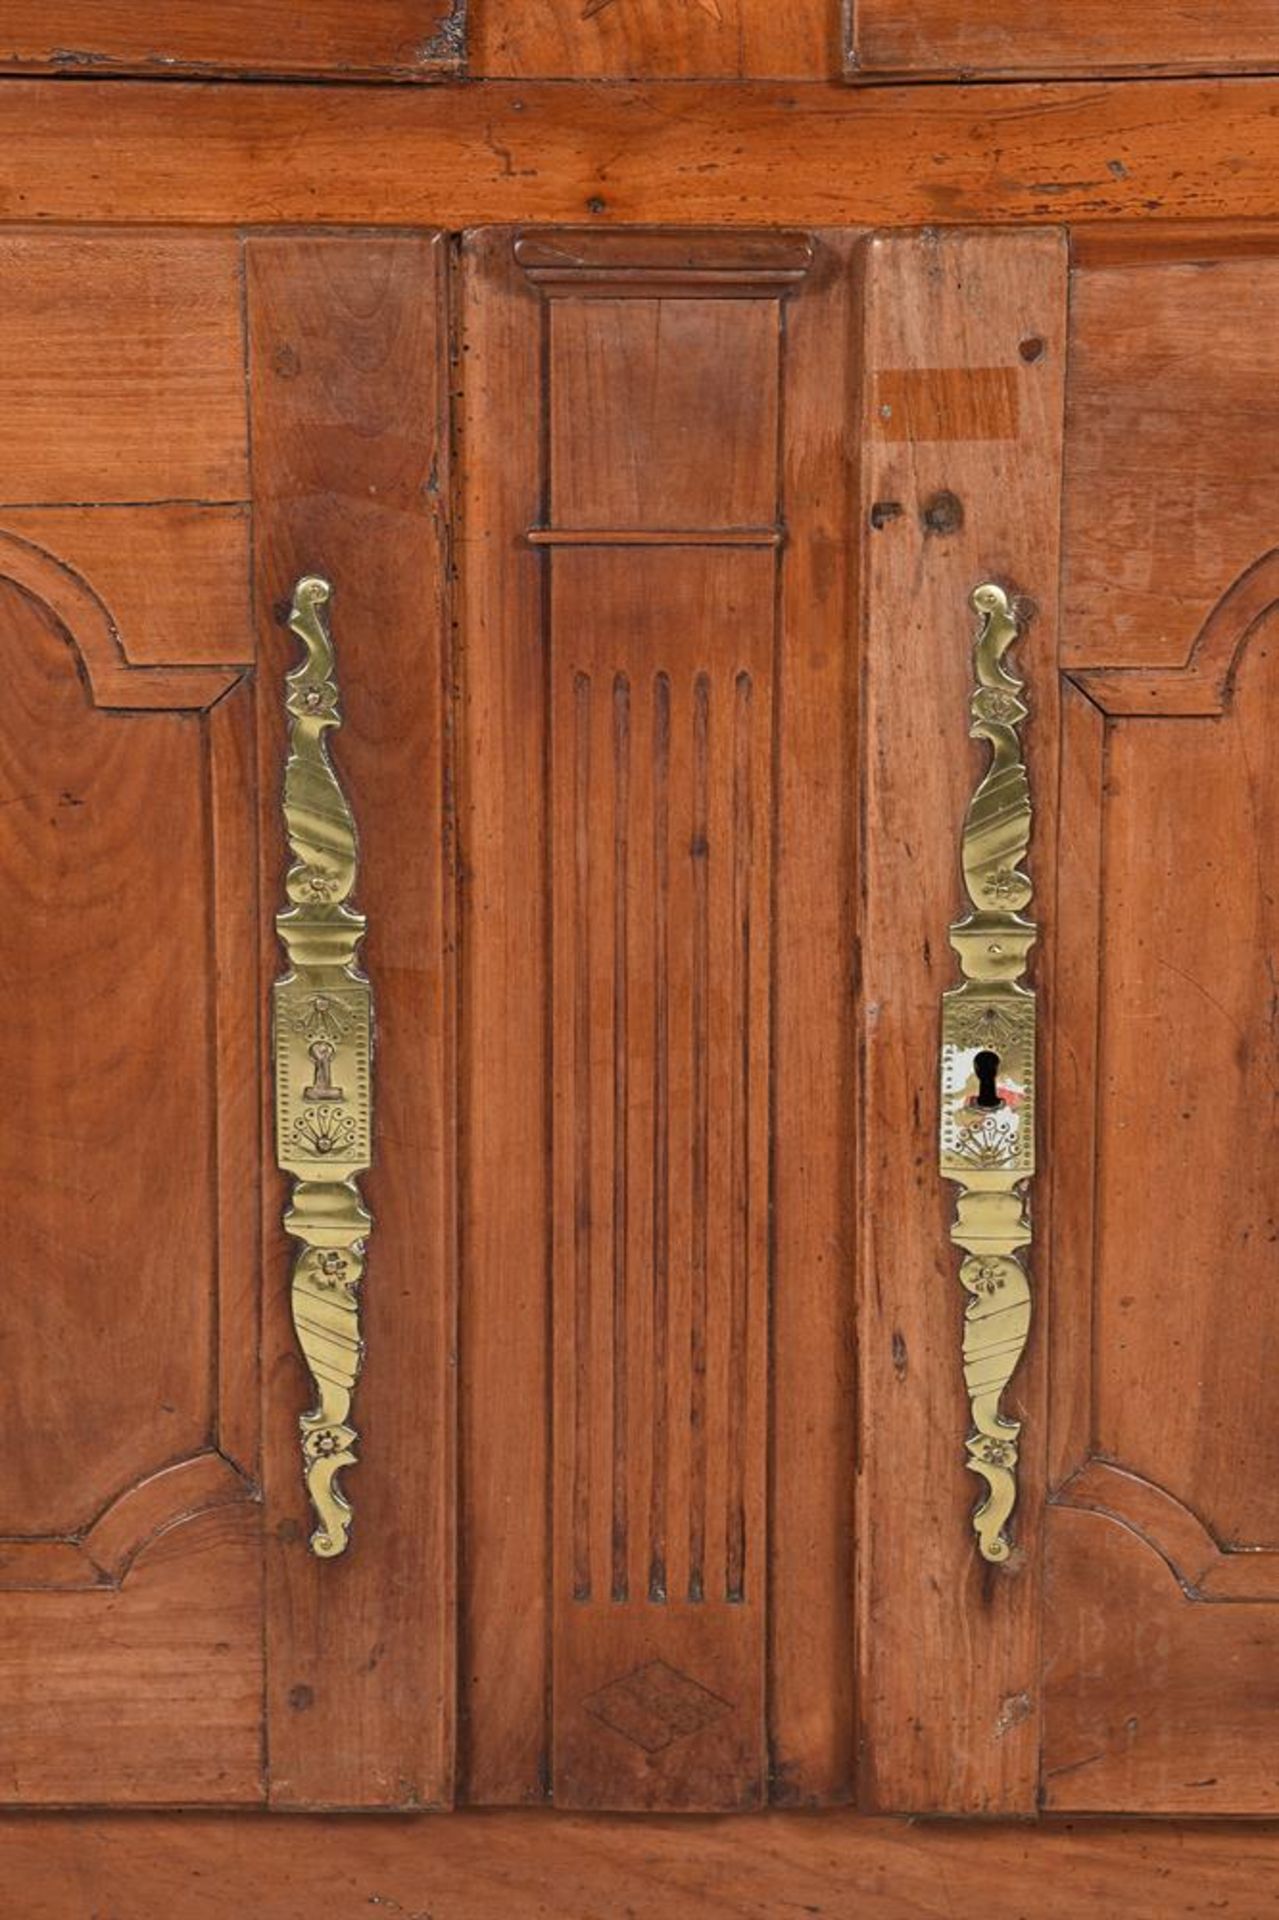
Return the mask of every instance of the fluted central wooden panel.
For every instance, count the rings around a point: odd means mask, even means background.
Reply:
[[[664,239],[654,253],[583,260],[571,249],[524,244],[520,261],[546,293],[547,525],[532,536],[547,547],[548,784],[553,1375],[554,1783],[566,1804],[736,1806],[762,1795],[767,1337],[771,755],[778,523],[778,418],[782,310],[769,275],[803,270],[807,243],[691,269],[679,243]]]
[[[554,973],[556,1262],[568,1498],[566,1571],[575,1600],[742,1603],[753,1566],[758,1410],[750,1404],[748,1362],[761,1351],[766,1212],[769,765],[772,554],[641,553],[565,552],[554,558]]]
[[[587,1688],[586,1712],[643,1756],[671,1745],[676,1726],[736,1720],[742,1677],[724,1672],[740,1633],[698,1627],[699,1609],[734,1610],[746,1631],[757,1630],[762,1538],[766,1319],[770,814],[773,552],[687,549],[558,551],[552,561],[553,1220],[557,1375],[557,1577],[570,1637],[595,1638],[585,1614],[626,1606],[641,1613],[620,1664],[607,1621],[602,1624],[600,1685]]]
[[[551,1796],[559,1808],[730,1809],[846,1793],[851,1761],[849,1512],[852,1451],[846,1155],[855,1102],[847,1007],[854,695],[845,533],[851,243],[794,233],[528,231],[475,236],[464,263],[462,444],[469,478],[461,570],[467,619],[461,1072],[463,1794],[489,1804]]]

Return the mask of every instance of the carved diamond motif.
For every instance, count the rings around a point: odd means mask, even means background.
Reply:
[[[731,1704],[659,1659],[638,1668],[588,1697],[584,1703],[587,1711],[647,1753],[656,1754],[678,1740],[698,1732],[731,1709]]]

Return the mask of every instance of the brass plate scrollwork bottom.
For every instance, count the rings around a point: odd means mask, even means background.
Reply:
[[[310,1540],[318,1556],[336,1557],[347,1547],[352,1511],[335,1478],[341,1469],[355,1464],[357,1435],[350,1423],[351,1400],[361,1366],[360,1293],[370,1220],[356,1182],[371,1160],[372,1003],[370,986],[355,961],[367,920],[348,904],[356,879],[357,845],[353,815],[328,757],[324,734],[342,723],[333,651],[324,613],[332,589],[324,579],[304,576],[295,587],[289,625],[304,647],[303,661],[285,680],[291,740],[284,775],[283,816],[292,860],[284,884],[289,905],[275,919],[290,969],[275,985],[273,1005],[277,1159],[296,1184],[283,1225],[298,1244],[290,1286],[296,1334],[314,1382],[317,1404],[300,1418],[304,1479],[319,1523]]]
[[[965,1252],[959,1278],[970,1296],[965,1310],[963,1356],[972,1417],[967,1463],[989,1489],[972,1516],[980,1552],[990,1562],[1007,1561],[1011,1551],[1007,1528],[1017,1495],[1019,1423],[1002,1414],[1000,1400],[1025,1347],[1032,1312],[1029,1279],[1020,1255],[1032,1240],[1024,1189],[1035,1167],[1035,997],[1021,982],[1038,929],[1023,915],[1032,897],[1032,882],[1021,869],[1029,844],[1032,812],[1019,728],[1027,715],[1022,682],[1002,663],[1019,630],[1007,596],[996,584],[976,587],[969,602],[981,621],[974,647],[975,687],[971,697],[971,735],[990,743],[992,759],[968,806],[962,837],[962,868],[972,910],[948,930],[964,976],[963,984],[942,996],[940,1171],[960,1186],[952,1241]]]

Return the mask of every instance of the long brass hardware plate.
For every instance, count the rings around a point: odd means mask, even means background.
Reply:
[[[971,697],[971,736],[989,742],[992,760],[969,802],[962,835],[962,868],[972,910],[948,930],[965,980],[942,1001],[940,1172],[960,1186],[951,1240],[965,1252],[959,1277],[969,1296],[964,1319],[963,1360],[972,1418],[966,1464],[987,1483],[987,1493],[972,1515],[980,1552],[988,1562],[1005,1562],[1012,1551],[1007,1528],[1016,1500],[1020,1423],[1003,1414],[1000,1401],[1024,1350],[1032,1312],[1029,1278],[1021,1256],[1033,1238],[1024,1189],[1035,1168],[1035,997],[1021,982],[1038,929],[1025,915],[1033,888],[1022,866],[1029,844],[1033,811],[1019,734],[1027,713],[1022,682],[1003,662],[1019,631],[1007,594],[998,585],[986,582],[975,589],[969,602],[980,623],[974,646],[975,687]]]
[[[285,700],[291,735],[284,776],[283,813],[291,860],[284,885],[288,903],[275,923],[290,966],[274,987],[273,1012],[277,1160],[295,1184],[283,1225],[297,1243],[290,1299],[296,1333],[314,1383],[317,1404],[299,1418],[305,1483],[318,1520],[310,1545],[320,1557],[336,1557],[347,1548],[352,1509],[336,1481],[340,1470],[355,1463],[356,1432],[350,1423],[351,1403],[363,1356],[359,1305],[370,1219],[359,1192],[358,1177],[371,1163],[372,1101],[372,994],[355,956],[366,929],[366,918],[348,904],[357,876],[357,843],[353,815],[328,757],[324,735],[342,723],[334,656],[325,613],[332,589],[327,581],[310,575],[296,582],[289,625],[303,646],[303,660],[286,678]]]

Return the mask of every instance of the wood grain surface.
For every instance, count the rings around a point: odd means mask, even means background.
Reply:
[[[615,221],[795,225],[1066,222],[1274,219],[1279,81],[1239,80],[851,89],[830,83],[620,82],[604,85],[527,81],[412,89],[152,86],[129,81],[67,85],[16,80],[0,88],[0,200],[12,220],[413,223],[457,227],[499,220]]]
[[[470,0],[468,71],[475,76],[542,78],[561,77],[658,78],[825,78],[838,72],[839,0],[791,0],[787,6],[760,5],[760,0],[551,0],[532,7],[519,0]]]
[[[22,1920],[222,1920],[230,1912],[253,1912],[255,1919],[398,1920],[590,1920],[773,1920],[795,1912],[835,1920],[955,1920],[979,1913],[993,1920],[1192,1920],[1212,1911],[1237,1920],[1268,1920],[1279,1911],[1279,1830],[1257,1825],[1057,1821],[1036,1830],[1025,1825],[917,1823],[843,1815],[776,1814],[663,1820],[509,1812],[405,1819],[223,1818],[12,1819],[0,1824],[0,1863],[9,1889],[22,1888]]]
[[[1072,665],[1065,685],[1059,864],[1059,1079],[1053,1099],[1054,1265],[1052,1500],[1047,1513],[1044,1799],[1051,1808],[1272,1813],[1279,1804],[1274,1748],[1279,1621],[1279,1510],[1272,1485],[1273,1423],[1266,1384],[1279,1330],[1273,1305],[1276,913],[1267,852],[1279,830],[1273,727],[1279,684],[1279,556],[1266,506],[1275,478],[1269,397],[1275,383],[1274,262],[1171,262],[1077,270],[1071,311],[1065,545]]]
[[[1226,8],[1207,0],[1158,0],[1136,7],[1116,7],[1107,0],[1048,0],[1030,10],[1013,0],[857,0],[849,12],[848,69],[850,79],[911,75],[919,77],[1184,73],[1237,73],[1273,71],[1279,59],[1279,7],[1274,0],[1235,0]]]
[[[299,575],[319,572],[334,584],[332,620],[345,721],[332,752],[354,806],[360,837],[359,905],[370,921],[362,955],[375,992],[378,1078],[373,1168],[361,1184],[375,1222],[362,1304],[367,1357],[354,1408],[361,1455],[347,1482],[355,1510],[351,1552],[338,1562],[310,1555],[295,1422],[311,1394],[286,1308],[289,1248],[280,1225],[285,1183],[271,1171],[264,1190],[266,1496],[272,1517],[268,1537],[268,1702],[271,1796],[278,1805],[422,1805],[451,1797],[453,1676],[452,1353],[453,1348],[451,874],[442,727],[447,668],[443,525],[436,504],[447,483],[444,245],[430,235],[257,237],[248,243],[248,308],[255,492],[254,572],[262,671],[259,678],[263,978],[281,970],[273,928],[284,866],[277,798],[283,751],[282,677],[297,651],[280,618]]]
[[[1063,662],[1069,667],[1171,667],[1186,661],[1200,626],[1232,582],[1277,540],[1271,503],[1279,480],[1279,398],[1275,384],[1274,316],[1279,310],[1279,250],[1271,240],[1270,257],[1245,260],[1214,258],[1211,244],[1195,259],[1124,265],[1084,263],[1073,276],[1063,543]]]
[[[143,233],[52,236],[11,229],[0,231],[0,401],[6,427],[0,442],[0,501],[11,505],[242,500],[247,492],[247,423],[243,376],[240,251],[233,237]]]
[[[787,302],[781,390],[780,494],[787,523],[779,578],[779,719],[776,741],[772,1155],[772,1247],[768,1645],[770,1799],[799,1807],[842,1802],[853,1794],[856,1738],[854,1582],[856,1199],[852,1171],[861,1117],[854,992],[860,849],[857,814],[862,657],[851,636],[856,615],[860,544],[847,536],[857,456],[846,426],[858,404],[859,235],[822,232],[812,235],[814,257],[800,295]]]
[[[254,1484],[258,1452],[256,1247],[242,1201],[260,1177],[254,1111],[253,798],[246,780],[252,712],[239,671],[185,661],[181,634],[131,666],[112,610],[58,546],[63,527],[84,564],[82,510],[45,509],[0,529],[0,630],[8,695],[0,765],[0,858],[8,902],[2,968],[11,1005],[0,1060],[15,1114],[0,1159],[12,1283],[4,1294],[3,1327],[11,1454],[0,1553],[0,1700],[9,1739],[4,1795],[30,1803],[246,1803],[261,1797],[261,1520]],[[124,547],[107,569],[115,602],[145,626],[155,605],[137,576],[158,551]],[[251,639],[243,619],[231,653],[245,658]]]
[[[173,7],[164,0],[10,0],[0,32],[0,71],[49,71],[63,77],[133,71],[154,80],[184,74],[233,77],[270,75],[396,79],[429,78],[459,66],[463,51],[465,0],[361,0],[354,7],[343,0],[309,0],[302,8],[281,0],[206,0],[206,5]]]
[[[992,577],[1034,604],[1016,664],[1029,689],[1028,755],[1036,807],[1034,918],[1052,924],[1051,848],[1056,736],[1056,600],[1065,347],[1066,251],[1056,233],[879,236],[869,244],[863,359],[861,520],[867,528],[862,620],[866,670],[861,1018],[867,1119],[859,1191],[862,1246],[858,1314],[861,1383],[857,1563],[866,1792],[870,1805],[926,1811],[1030,1812],[1035,1801],[1038,1734],[1039,1513],[1043,1488],[1045,1259],[1037,1245],[1030,1260],[1037,1305],[1030,1346],[1006,1399],[1009,1414],[1026,1418],[1013,1558],[999,1570],[978,1559],[968,1519],[980,1485],[963,1464],[969,1413],[960,1366],[962,1309],[951,1230],[954,1190],[937,1176],[936,1062],[940,996],[959,976],[945,933],[960,908],[959,837],[967,801],[985,761],[967,734],[974,623],[967,595]],[[1035,1183],[1036,1233],[1045,1231],[1049,1182]],[[897,438],[894,414],[907,395],[912,434]],[[1047,988],[1042,951],[1031,960],[1034,983]]]
[[[494,230],[467,242],[463,345],[465,729],[463,943],[463,1603],[468,1798],[532,1797],[550,1785],[558,1804],[703,1807],[757,1804],[767,1792],[766,1726],[789,1798],[825,1800],[850,1790],[848,1523],[851,1492],[845,1159],[850,1129],[851,1024],[839,997],[851,971],[849,736],[852,664],[843,642],[848,580],[840,540],[848,475],[840,427],[847,398],[851,240],[782,235],[552,233],[536,240]],[[778,1597],[776,1696],[766,1717],[768,1592]],[[552,1512],[527,1496],[550,1440]],[[814,991],[827,993],[839,1042],[813,1014]],[[800,773],[805,750],[828,769],[811,784]],[[778,1318],[770,1368],[769,1265]],[[769,1064],[778,1021],[786,1059]],[[541,1395],[553,1380],[550,1435]]]
[[[546,711],[541,556],[520,537],[538,517],[541,355],[536,293],[516,263],[510,233],[494,230],[468,237],[462,250],[459,328],[464,374],[460,396],[459,683],[459,1250],[468,1283],[459,1298],[459,1499],[466,1518],[460,1542],[459,1766],[461,1794],[479,1804],[515,1804],[544,1798],[548,1785],[550,1439],[548,1115],[546,1097],[548,996],[544,774]]]
[[[275,0],[220,0],[178,13],[154,0],[13,0],[0,44],[0,70],[78,77],[130,72],[158,80],[191,74],[223,78],[277,76],[398,81],[440,78],[464,65],[474,77],[567,78],[834,78],[843,67],[849,80],[1011,76],[1125,75],[1264,72],[1274,68],[1279,29],[1274,0],[1239,0],[1227,11],[1202,0],[1123,11],[1096,0],[1052,0],[1029,15],[1007,0],[964,6],[957,0],[864,0],[842,8],[836,0],[800,0],[782,9],[747,0],[546,0],[535,8],[510,0],[366,0],[356,9],[321,0],[300,11]]]
[[[129,506],[0,507],[0,533],[9,532],[45,550],[92,582],[119,630],[125,656],[136,665],[253,663],[253,644],[248,577],[250,518],[248,505],[214,506],[182,502]]]

